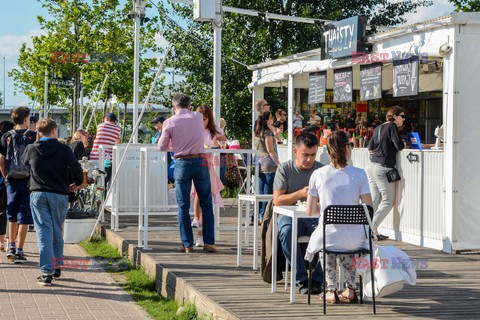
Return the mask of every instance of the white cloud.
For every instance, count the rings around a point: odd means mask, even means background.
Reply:
[[[23,43],[26,43],[28,48],[32,46],[32,37],[44,34],[46,33],[39,29],[33,29],[28,34],[22,35],[4,35],[0,36],[0,57],[5,57],[5,68],[7,73],[14,68],[17,67],[17,63],[19,56],[19,51]],[[27,105],[29,99],[19,91],[16,96],[14,93],[14,88],[13,79],[7,76],[6,83],[6,102],[8,106],[12,107],[16,105]],[[1,68],[3,72],[3,61],[2,62]],[[3,85],[0,90],[3,91]]]
[[[8,59],[14,58],[18,57],[20,49],[23,43],[26,43],[28,47],[32,47],[32,37],[44,34],[46,33],[43,31],[38,29],[34,29],[28,33],[30,34],[17,36],[18,35],[8,35],[0,36],[0,56],[4,56]]]
[[[448,1],[450,0],[434,0],[432,5],[428,7],[423,7],[418,9],[416,13],[409,13],[404,16],[407,20],[407,24],[412,24],[424,21],[452,13],[454,10],[454,5]]]

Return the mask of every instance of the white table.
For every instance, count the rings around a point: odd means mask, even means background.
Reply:
[[[272,293],[276,291],[277,265],[277,247],[278,227],[277,214],[287,216],[292,218],[292,228],[291,269],[290,296],[290,303],[295,303],[296,277],[297,244],[297,232],[298,218],[319,218],[319,215],[311,216],[307,215],[304,207],[292,206],[273,206],[272,229],[272,276],[271,289]]]
[[[258,226],[259,206],[260,202],[269,201],[274,198],[272,194],[239,194],[238,197],[239,201],[238,206],[238,223],[237,246],[237,267],[241,266],[242,244],[241,238],[242,220],[242,210],[243,204],[248,203],[253,203],[254,207],[253,230],[254,230],[253,249],[253,270],[258,270]],[[246,211],[245,224],[245,229],[246,233],[245,238],[247,247],[249,236],[248,231],[249,215],[250,211],[248,207]]]

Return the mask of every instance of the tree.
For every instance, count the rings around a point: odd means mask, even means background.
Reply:
[[[480,11],[480,0],[450,0],[450,2],[454,4],[456,6],[456,10],[454,11],[460,12],[458,11],[469,12],[476,12]]]
[[[130,1],[121,6],[119,0],[94,0],[90,1],[80,0],[44,0],[42,4],[54,19],[48,20],[44,17],[37,17],[41,28],[46,34],[33,38],[33,48],[21,47],[18,68],[9,73],[15,80],[16,88],[22,91],[33,100],[36,97],[43,102],[44,73],[47,69],[51,76],[60,77],[72,77],[79,79],[81,73],[85,96],[91,94],[97,84],[101,84],[108,73],[109,78],[102,98],[104,102],[114,95],[125,105],[133,99],[133,22],[126,17],[132,6]],[[73,124],[78,117],[78,111],[74,107],[73,91],[71,87],[66,87],[51,86],[48,95],[49,105],[58,105],[71,109]],[[143,23],[141,45],[143,55],[149,50],[161,52],[154,40],[154,36],[158,33],[157,17]],[[153,76],[149,70],[158,65],[154,58],[143,58],[140,65],[140,82],[141,94],[145,94]],[[98,59],[97,63],[82,63],[85,58],[84,53],[88,53],[90,59]]]
[[[285,21],[265,20],[261,17],[244,16],[225,12],[222,33],[222,115],[226,120],[230,136],[247,140],[251,135],[251,95],[246,86],[251,80],[252,73],[245,66],[321,47],[322,26],[317,25],[297,23]],[[160,3],[158,7],[162,23],[168,27],[164,37],[174,44],[172,57],[169,65],[175,65],[186,77],[180,88],[192,96],[193,104],[212,103],[213,60],[212,47],[212,28],[210,23],[198,23],[192,21],[192,7],[186,6],[174,5],[174,13],[170,12]],[[405,22],[404,15],[422,6],[430,5],[432,1],[418,1],[406,0],[393,2],[386,0],[305,0],[301,1],[291,0],[280,1],[276,0],[224,0],[222,5],[295,16],[334,20],[338,20],[357,15],[368,15],[372,33],[379,26],[390,26]],[[286,102],[278,97],[278,90],[270,89],[265,92],[267,98],[274,106],[285,107]],[[169,17],[174,14],[183,17],[187,22],[187,33]],[[232,60],[239,60],[243,65]]]

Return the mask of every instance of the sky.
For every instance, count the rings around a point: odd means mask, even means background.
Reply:
[[[29,99],[20,92],[14,93],[14,86],[13,79],[8,77],[8,72],[17,66],[17,62],[21,45],[25,42],[31,46],[31,37],[42,33],[36,17],[40,15],[48,17],[48,12],[41,7],[41,3],[36,0],[20,0],[18,1],[8,1],[8,5],[2,4],[0,15],[0,91],[3,92],[3,76],[4,72],[3,57],[5,57],[6,80],[5,78],[6,104],[7,108],[19,105],[29,105]],[[430,7],[421,9],[416,13],[410,13],[406,16],[408,24],[415,23],[451,13],[454,9],[448,0],[433,0],[434,4]],[[399,0],[390,0],[394,2]],[[147,10],[147,16],[150,14]],[[121,1],[128,2],[126,0]]]

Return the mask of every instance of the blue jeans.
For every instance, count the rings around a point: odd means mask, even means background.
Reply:
[[[30,201],[36,233],[40,259],[40,269],[43,274],[53,274],[54,270],[52,266],[53,260],[57,266],[62,264],[64,243],[63,239],[62,228],[68,207],[68,195],[59,194],[47,192],[32,192],[30,196]]]
[[[282,216],[279,221],[279,236],[283,252],[287,260],[291,265],[292,225],[292,221],[290,217]],[[318,218],[299,218],[297,226],[297,237],[306,236],[310,236],[318,225]],[[303,282],[308,279],[308,275],[303,256],[302,257],[300,246],[297,241],[296,281],[299,282]],[[313,282],[323,283],[323,273],[320,261],[319,258],[312,275]]]
[[[187,248],[192,247],[194,243],[189,211],[190,207],[190,197],[192,182],[193,181],[199,200],[202,211],[203,225],[203,238],[205,244],[213,245],[215,243],[214,232],[214,220],[212,198],[210,176],[208,166],[202,164],[202,158],[180,158],[175,160],[175,168],[174,172],[175,180],[175,189],[178,206],[178,221],[180,230],[180,234],[183,247]]]
[[[272,194],[273,192],[273,185],[275,174],[275,172],[269,173],[264,173],[260,172],[259,175],[259,194]],[[261,202],[260,204],[259,213],[259,217],[262,221],[264,214],[267,204],[267,202]]]

